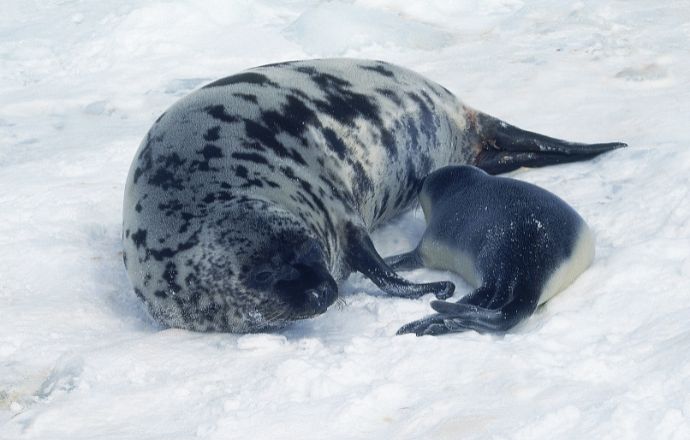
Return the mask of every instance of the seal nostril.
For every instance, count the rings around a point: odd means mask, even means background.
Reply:
[[[320,264],[310,264],[296,263],[290,266],[297,275],[288,279],[279,279],[274,284],[274,288],[277,294],[299,314],[305,316],[313,316],[319,314],[324,313],[337,297],[337,285],[325,267]]]

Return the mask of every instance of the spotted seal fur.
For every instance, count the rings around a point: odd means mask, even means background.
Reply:
[[[409,270],[423,266],[455,271],[476,289],[455,303],[439,301],[432,302],[432,307],[438,313],[403,326],[398,332],[435,335],[470,330],[495,333],[506,332],[528,317],[541,305],[572,283],[592,262],[594,255],[594,235],[580,215],[559,197],[535,185],[510,178],[492,176],[473,166],[447,166],[433,172],[423,182],[419,198],[427,223],[427,228],[420,242],[414,250],[385,260],[394,270]]]
[[[399,277],[374,250],[368,231],[412,206],[425,175],[446,164],[473,164],[495,174],[524,166],[538,166],[587,159],[624,145],[619,143],[585,145],[565,142],[519,129],[464,105],[443,87],[411,71],[385,62],[350,59],[322,59],[279,63],[255,68],[212,82],[178,101],[155,121],[136,153],[126,182],[123,212],[123,240],[125,265],[135,293],[144,301],[153,317],[164,325],[200,331],[254,332],[278,329],[289,322],[323,313],[337,298],[337,282],[353,271],[360,271],[388,294],[413,298],[430,292],[442,299],[452,295],[452,283],[413,284]]]

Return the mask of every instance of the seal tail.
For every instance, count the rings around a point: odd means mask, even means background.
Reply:
[[[521,129],[484,113],[476,112],[477,131],[479,136],[479,143],[473,164],[491,174],[498,174],[514,170],[521,167],[540,167],[555,164],[588,160],[602,153],[627,146],[627,144],[618,142],[589,144],[571,142],[550,137]]]

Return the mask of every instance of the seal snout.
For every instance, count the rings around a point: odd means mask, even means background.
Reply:
[[[294,315],[300,318],[313,316],[324,313],[330,305],[334,303],[338,295],[337,284],[321,261],[300,262],[292,263],[289,275],[275,282],[274,289],[279,297],[290,306]]]
[[[334,281],[332,284],[326,280],[314,288],[310,289],[305,292],[306,299],[305,310],[309,312],[311,310],[311,315],[315,315],[324,313],[330,305],[334,303],[337,298],[337,287]]]

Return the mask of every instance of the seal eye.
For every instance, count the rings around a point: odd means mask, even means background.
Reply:
[[[259,272],[255,273],[253,277],[255,282],[262,284],[265,284],[272,280],[272,272],[268,270],[260,270]]]

